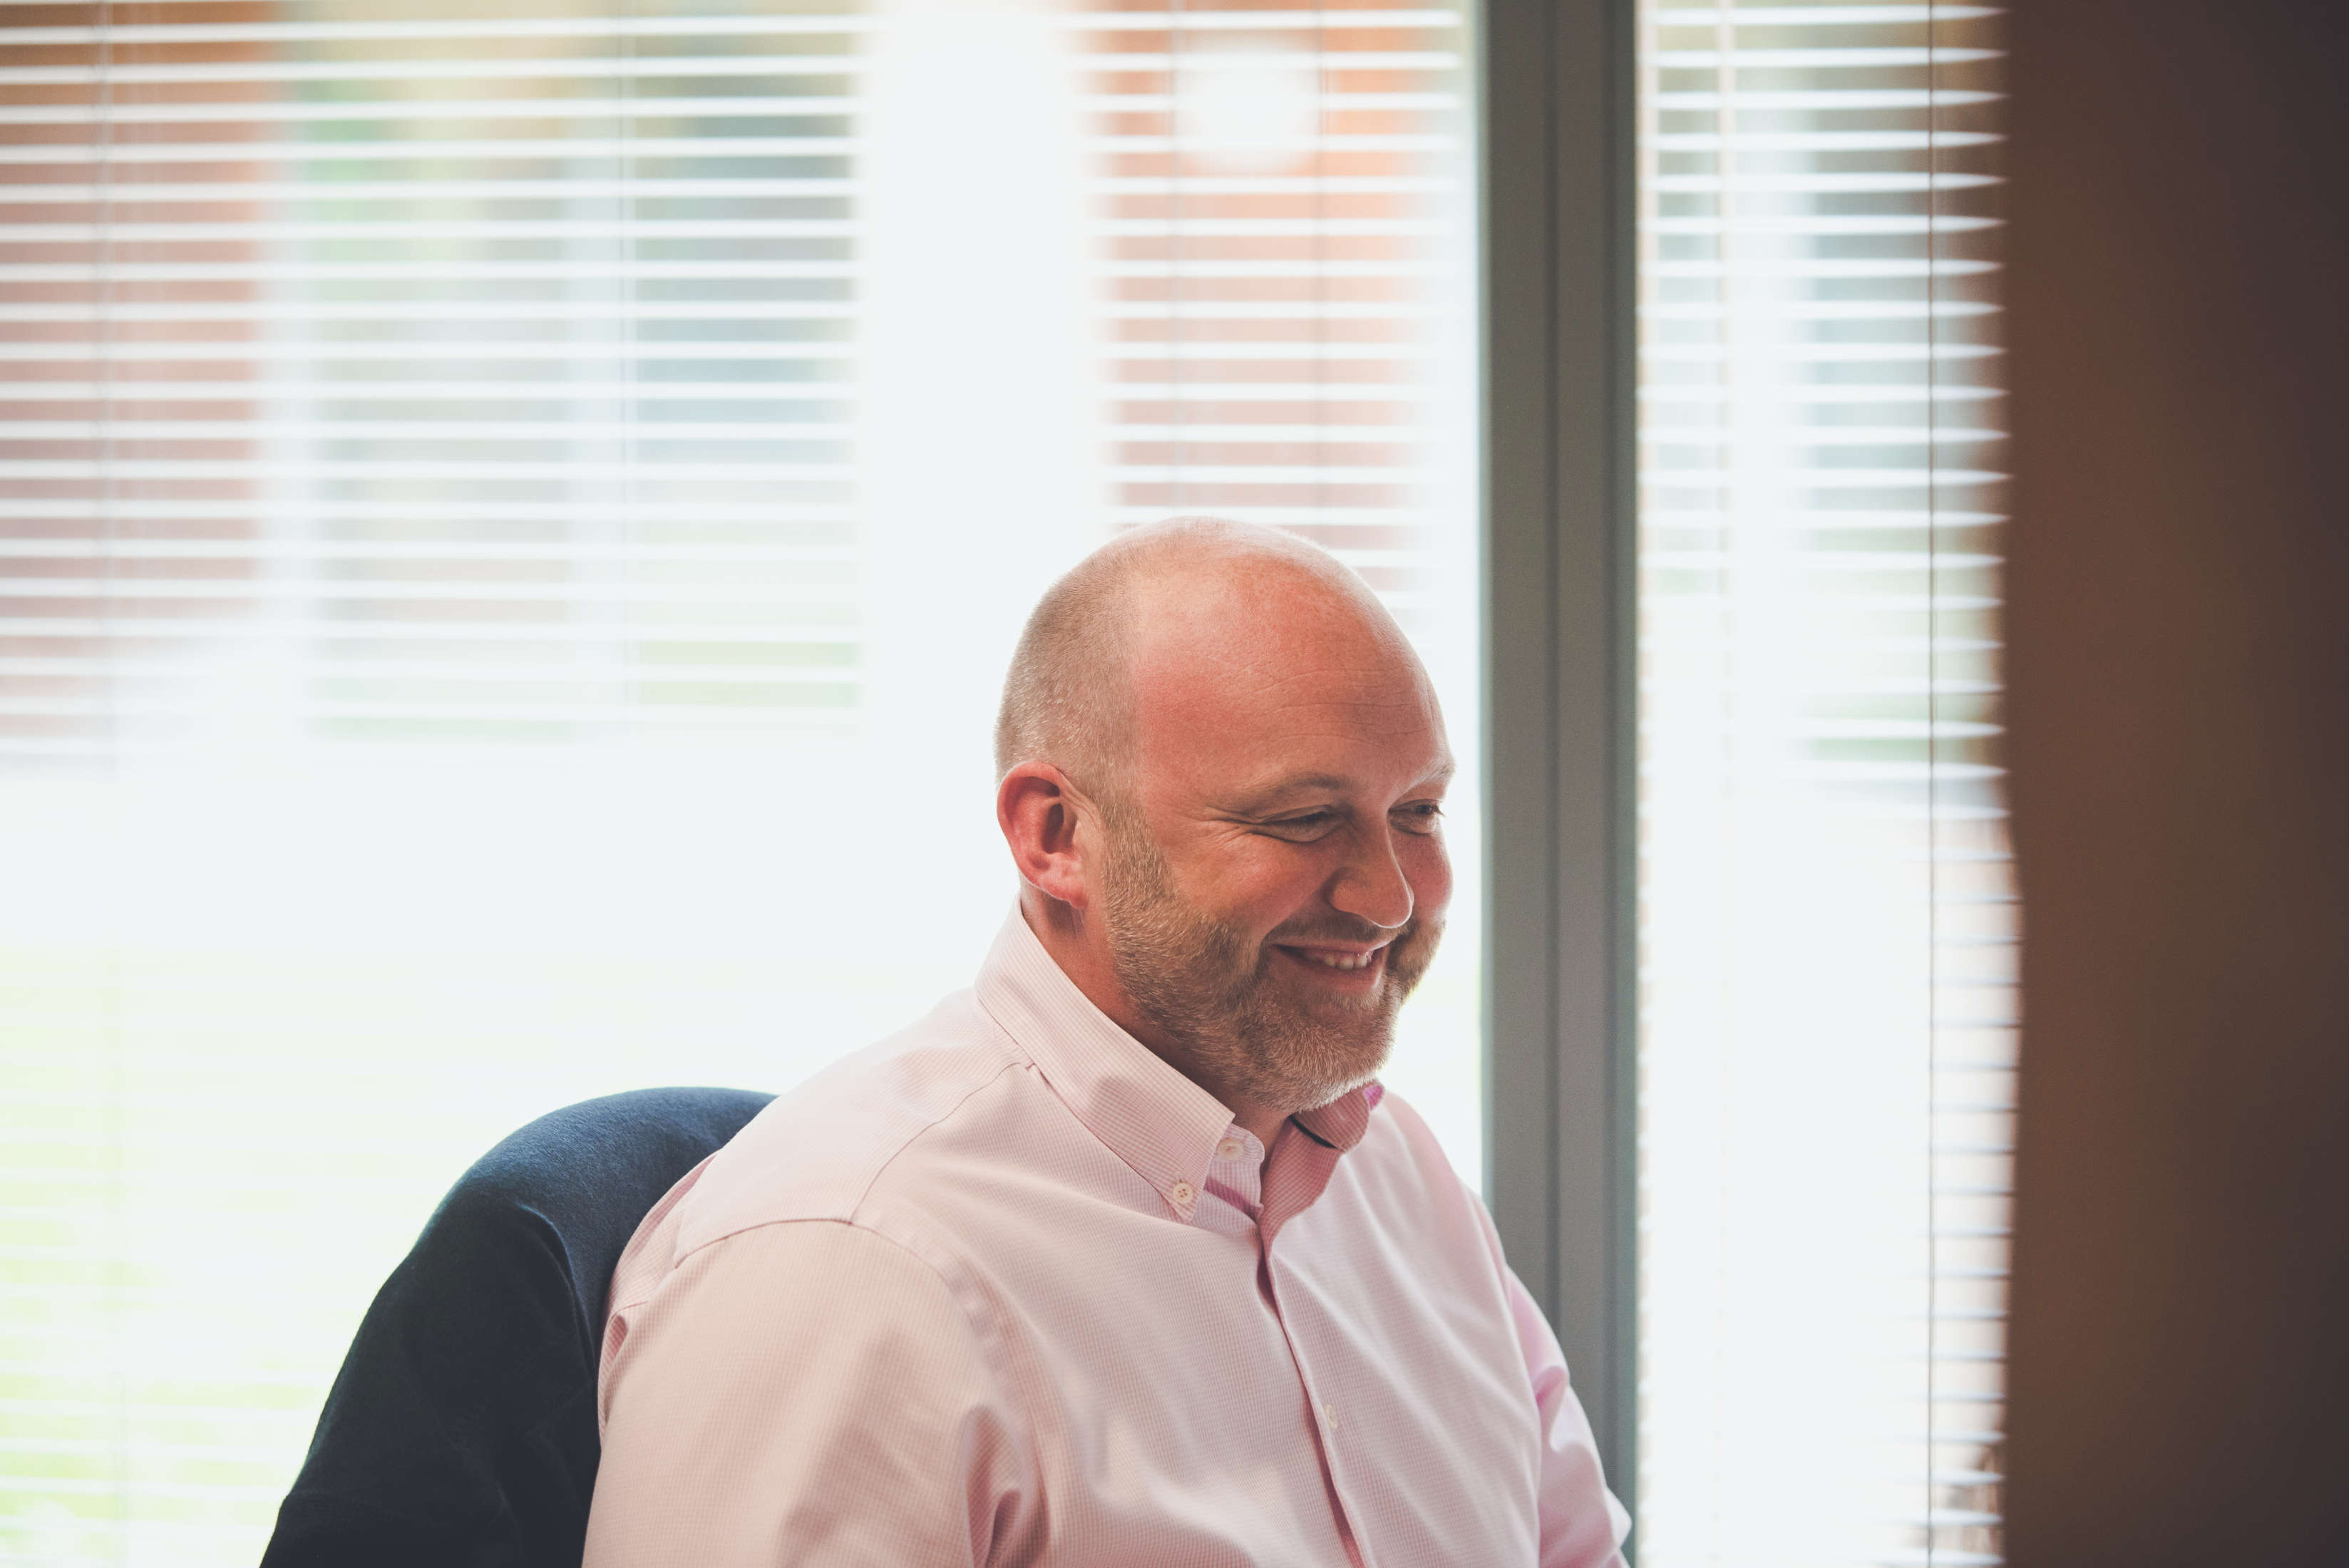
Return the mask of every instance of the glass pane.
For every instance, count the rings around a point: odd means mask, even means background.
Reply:
[[[627,1086],[709,1082],[782,1088],[968,983],[1015,885],[992,824],[988,727],[1011,637],[1040,587],[1123,523],[1207,510],[1295,529],[1336,549],[1388,596],[1437,674],[1461,758],[1477,756],[1471,191],[1462,14],[1453,4],[1347,12],[907,0],[875,5],[224,0],[216,5],[18,6],[0,47],[0,1559],[37,1563],[254,1562],[358,1314],[450,1180],[501,1134],[552,1107]],[[1479,1170],[1475,779],[1463,779],[1451,820],[1463,880],[1445,956],[1409,1010],[1390,1081],[1427,1112],[1464,1173]]]
[[[1996,224],[2002,106],[1993,13],[1959,5],[1687,5],[1648,0],[1640,25],[1640,1561],[1643,1566],[1996,1563],[2015,931],[1999,757],[1999,534],[2005,515]]]

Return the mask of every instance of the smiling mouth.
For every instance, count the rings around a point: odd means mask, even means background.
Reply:
[[[1336,975],[1360,974],[1381,967],[1387,950],[1387,944],[1365,952],[1277,944],[1279,950],[1308,967]]]

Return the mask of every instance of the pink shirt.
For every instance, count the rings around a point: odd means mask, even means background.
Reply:
[[[1015,913],[970,991],[777,1101],[666,1198],[638,1229],[616,1274],[599,1382],[605,1449],[589,1526],[586,1568],[979,1564],[1154,1565],[1615,1566],[1629,1519],[1604,1487],[1591,1437],[1552,1334],[1504,1262],[1492,1224],[1414,1112],[1374,1086],[1286,1123],[1268,1154],[1213,1098],[1111,1022],[1063,975]]]

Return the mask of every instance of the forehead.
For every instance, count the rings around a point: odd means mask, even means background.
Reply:
[[[1133,716],[1138,781],[1143,791],[1222,799],[1309,777],[1368,790],[1409,788],[1443,770],[1450,762],[1440,715],[1423,669],[1392,622],[1331,586],[1282,573],[1182,583],[1138,606],[1131,642]]]

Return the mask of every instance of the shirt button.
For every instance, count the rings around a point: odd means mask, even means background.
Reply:
[[[1176,1181],[1170,1189],[1170,1196],[1178,1206],[1187,1206],[1193,1202],[1196,1195],[1195,1188],[1185,1181]]]
[[[1336,1429],[1339,1424],[1338,1413],[1334,1404],[1325,1402],[1320,1408],[1326,1425],[1332,1430]]]
[[[1246,1151],[1244,1144],[1238,1139],[1225,1139],[1216,1148],[1216,1156],[1226,1161],[1237,1161],[1242,1158]]]

